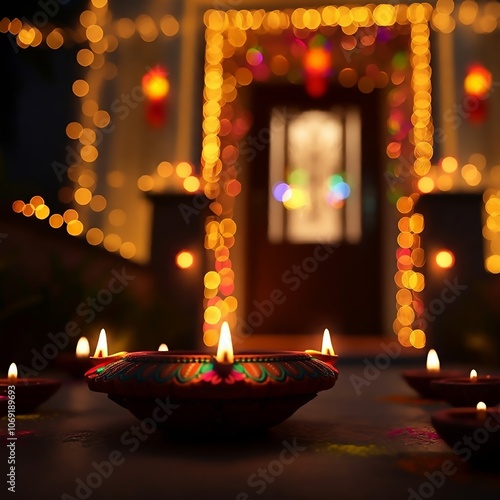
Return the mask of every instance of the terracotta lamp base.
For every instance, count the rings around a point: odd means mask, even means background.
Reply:
[[[76,378],[82,378],[89,369],[94,365],[88,357],[78,357],[73,353],[61,352],[55,360],[55,365],[62,370],[68,373],[71,377]]]
[[[223,400],[215,402],[206,400],[188,401],[169,399],[165,406],[153,399],[130,398],[111,395],[107,396],[113,401],[130,411],[134,416],[141,420],[150,418],[158,407],[161,414],[166,416],[165,422],[159,423],[160,427],[198,434],[212,434],[233,433],[241,430],[250,431],[268,428],[280,424],[292,415],[299,408],[318,395],[314,394],[275,399],[245,399]],[[161,408],[167,408],[163,413]]]
[[[139,419],[153,418],[160,428],[188,431],[198,433],[235,432],[262,429],[277,425],[289,417],[299,408],[315,397],[318,392],[333,387],[338,377],[338,371],[332,366],[305,353],[287,352],[236,354],[232,365],[221,365],[208,354],[170,351],[166,352],[146,352],[130,353],[122,359],[93,368],[87,372],[86,376],[90,390],[107,393],[110,399],[127,409]]]
[[[438,400],[442,400],[441,395],[436,392],[435,388],[431,385],[433,381],[449,378],[460,377],[464,375],[463,372],[450,370],[432,371],[419,369],[417,370],[408,370],[403,372],[402,375],[405,380],[411,388],[415,390],[423,399]]]
[[[496,376],[479,376],[476,381],[471,381],[470,378],[452,379],[441,380],[432,382],[432,388],[447,402],[451,405],[457,407],[476,407],[477,403],[481,401],[485,403],[488,407],[493,407],[500,404],[500,377]]]

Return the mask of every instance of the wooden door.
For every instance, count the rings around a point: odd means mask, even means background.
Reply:
[[[381,203],[386,202],[382,197],[384,180],[380,162],[382,152],[379,110],[381,100],[378,93],[363,94],[356,89],[331,87],[323,98],[311,99],[301,86],[252,85],[249,105],[255,119],[243,146],[252,150],[247,151],[249,187],[248,200],[246,313],[238,319],[243,333],[299,333],[318,332],[327,326],[338,333],[353,334],[381,334],[382,283],[381,276]],[[272,113],[281,112],[286,116],[312,110],[341,112],[347,108],[356,110],[360,118],[360,147],[359,201],[360,235],[356,242],[349,242],[346,233],[339,241],[327,244],[317,241],[290,242],[285,236],[279,241],[269,236],[270,204],[279,203],[270,196],[273,188],[270,184],[270,151],[272,147],[272,136],[269,132]],[[343,152],[350,145],[343,144]],[[285,211],[284,218],[290,215]]]

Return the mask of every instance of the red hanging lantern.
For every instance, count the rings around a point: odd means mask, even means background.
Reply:
[[[160,127],[165,123],[166,117],[166,99],[169,92],[170,86],[165,68],[157,66],[154,68],[149,70],[142,78],[142,88],[147,100],[146,105],[146,119],[149,124],[154,127]]]
[[[468,118],[471,123],[482,123],[486,119],[487,113],[487,106],[486,101],[490,93],[492,82],[492,74],[483,66],[477,63],[472,65],[468,68],[466,76],[464,80],[464,88],[467,101],[465,107],[469,113]]]
[[[303,66],[304,66],[306,91],[313,97],[320,97],[326,92],[328,79],[331,70],[332,62],[331,52],[324,46],[315,46],[308,49],[304,57]]]

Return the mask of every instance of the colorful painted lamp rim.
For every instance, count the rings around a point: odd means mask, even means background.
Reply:
[[[147,398],[170,396],[179,399],[212,399],[267,398],[316,393],[334,386],[339,373],[332,365],[305,353],[291,351],[260,353],[243,353],[235,355],[233,365],[220,366],[210,354],[192,352],[144,351],[128,354],[121,359],[94,367],[85,374],[90,390],[121,396]]]
[[[195,351],[140,351],[126,354],[123,359],[130,361],[146,362],[151,361],[165,363],[210,363],[213,359],[213,355],[208,353],[202,353]],[[267,362],[290,361],[306,360],[315,357],[305,353],[296,351],[254,352],[240,352],[234,355],[235,363],[240,362]],[[337,356],[332,356],[332,359],[336,360]]]

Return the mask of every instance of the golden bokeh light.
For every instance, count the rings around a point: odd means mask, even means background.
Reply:
[[[74,220],[78,220],[79,216],[76,210],[72,209],[69,209],[65,211],[63,215],[64,222],[68,223]]]
[[[487,271],[493,274],[499,274],[500,272],[500,255],[491,255],[486,258],[485,265]]]
[[[83,128],[81,124],[77,122],[72,122],[67,125],[66,129],[66,133],[69,138],[73,139],[77,139],[79,138],[81,133],[82,133]]]
[[[103,128],[109,125],[111,118],[108,112],[104,110],[100,110],[96,111],[92,119],[95,126],[99,128]]]
[[[74,94],[79,97],[82,97],[88,94],[89,90],[89,85],[85,80],[79,79],[74,82],[72,88]]]
[[[130,259],[133,258],[136,253],[136,246],[131,242],[124,242],[120,247],[119,252],[122,257],[126,259]]]
[[[91,50],[87,49],[83,49],[79,50],[77,54],[77,61],[81,66],[85,67],[90,66],[94,60],[94,54]]]
[[[43,220],[50,216],[50,210],[48,206],[44,204],[43,204],[36,206],[35,213],[35,217],[41,220]]]
[[[39,206],[44,204],[44,200],[41,196],[37,195],[34,195],[30,200],[30,204],[35,208],[36,208]]]
[[[58,49],[63,45],[64,41],[63,35],[61,33],[58,29],[56,29],[47,35],[46,40],[45,40],[48,47],[54,50]]]
[[[92,5],[98,9],[105,7],[108,3],[108,0],[91,0]]]
[[[49,223],[52,228],[59,228],[63,225],[64,221],[63,216],[59,214],[52,214],[49,219]]]
[[[12,207],[13,211],[16,213],[22,213],[25,206],[25,203],[21,200],[17,200],[13,202]]]
[[[75,219],[68,222],[66,228],[68,233],[73,236],[77,236],[81,234],[82,233],[84,228],[82,222],[78,220]]]
[[[186,178],[185,178],[183,182],[183,186],[186,191],[192,193],[197,191],[200,187],[200,182],[198,178],[194,176],[190,176]]]
[[[86,239],[88,243],[94,246],[101,244],[104,238],[104,236],[102,230],[98,228],[92,228],[87,231],[86,235]]]
[[[174,168],[172,164],[171,163],[166,161],[163,161],[158,164],[157,168],[157,172],[160,177],[167,178],[171,176],[174,172]]]
[[[413,207],[413,200],[409,197],[401,196],[397,201],[396,206],[399,212],[405,214],[411,212],[411,211]]]
[[[194,261],[194,257],[191,251],[184,250],[180,252],[175,256],[175,262],[177,266],[181,269],[187,269],[191,267],[193,265]]]
[[[219,337],[219,332],[215,329],[208,329],[208,330],[204,332],[203,339],[204,344],[209,347],[211,347],[217,345]]]
[[[204,318],[207,323],[211,325],[216,325],[221,319],[221,311],[218,307],[214,306],[208,306],[205,310],[204,314]]]
[[[435,259],[436,264],[441,268],[446,269],[453,267],[455,260],[454,254],[451,251],[447,250],[441,250],[436,254]]]
[[[416,329],[411,332],[409,337],[411,345],[417,349],[421,349],[425,347],[426,343],[426,335],[423,330],[419,329]]]
[[[93,196],[89,204],[92,210],[96,212],[100,212],[104,210],[107,206],[107,202],[105,197],[101,195],[96,195],[94,196]]]
[[[120,18],[116,23],[116,30],[119,37],[126,39],[130,38],[135,32],[135,24],[133,20],[128,18]]]
[[[82,104],[82,111],[84,115],[91,118],[95,115],[98,110],[98,105],[96,101],[92,99],[85,99]]]
[[[118,234],[112,233],[110,234],[109,234],[104,237],[103,244],[106,249],[107,250],[111,252],[115,252],[119,250],[122,244],[122,242],[121,238]]]
[[[458,167],[458,163],[456,159],[453,157],[445,157],[441,162],[441,166],[444,172],[448,173],[452,173],[456,171]]]
[[[418,181],[418,189],[423,193],[429,193],[433,191],[435,186],[434,180],[430,177],[421,177]]]
[[[86,188],[83,187],[76,190],[74,196],[76,202],[80,205],[87,205],[90,201],[92,197],[92,194],[90,190]]]
[[[153,178],[149,175],[143,175],[138,179],[137,184],[138,188],[142,191],[151,191],[154,187],[155,183]]]
[[[86,28],[97,23],[97,15],[93,12],[89,10],[84,10],[80,15],[80,23],[82,26]]]
[[[175,170],[176,170],[176,174],[181,178],[183,178],[183,179],[188,177],[192,174],[193,170],[191,165],[187,162],[181,162],[179,163],[178,163]]]
[[[98,155],[98,151],[96,147],[92,145],[86,145],[81,148],[80,155],[82,159],[83,160],[88,163],[92,163],[93,162],[97,159]]]
[[[23,207],[22,211],[23,215],[27,217],[29,217],[33,215],[35,211],[35,207],[31,204],[27,204]]]
[[[160,28],[164,35],[169,36],[173,36],[177,34],[180,28],[179,23],[176,18],[170,15],[164,15],[160,20]]]
[[[86,35],[87,39],[91,42],[97,43],[98,42],[102,39],[104,34],[103,29],[99,26],[95,24],[91,25],[86,28]]]

